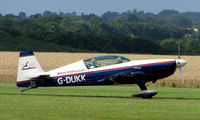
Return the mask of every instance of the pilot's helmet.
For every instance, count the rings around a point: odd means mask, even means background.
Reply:
[[[123,62],[121,57],[118,57],[117,59],[117,63],[122,63]]]
[[[96,59],[92,59],[91,62],[93,65],[96,65],[97,63]]]

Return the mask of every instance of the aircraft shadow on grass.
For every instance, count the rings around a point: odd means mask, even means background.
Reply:
[[[27,94],[23,94],[23,96],[44,96],[59,97],[70,97],[85,98],[101,98],[99,99],[104,98],[106,98],[111,99],[109,98],[118,99],[135,99],[133,100],[137,99],[141,99],[141,98],[129,96],[102,96],[86,95],[69,95],[53,94],[29,94],[25,93]],[[187,98],[171,97],[155,97],[151,100],[200,100],[200,98]],[[13,95],[19,95],[15,93],[0,93],[0,95],[11,95],[15,96]]]

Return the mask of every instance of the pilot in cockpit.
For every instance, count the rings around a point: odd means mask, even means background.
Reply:
[[[123,61],[121,57],[118,57],[117,60],[117,64],[124,62]]]
[[[91,62],[91,67],[90,65],[89,69],[96,68],[97,67],[97,63],[96,59],[92,59]]]

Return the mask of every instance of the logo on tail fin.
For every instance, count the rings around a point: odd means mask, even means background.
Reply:
[[[24,66],[23,64],[22,70],[24,70],[35,69],[37,67],[34,67],[34,65],[30,63],[30,65],[28,60]]]

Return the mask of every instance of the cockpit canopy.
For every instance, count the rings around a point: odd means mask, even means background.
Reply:
[[[110,65],[118,64],[127,62],[131,61],[131,59],[123,56],[115,55],[102,55],[104,56],[99,56],[87,59],[84,60],[84,62],[87,68],[90,69],[101,67],[107,66]]]

